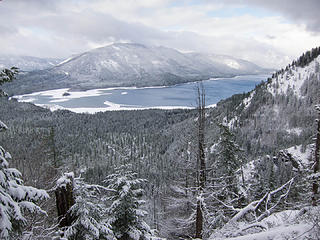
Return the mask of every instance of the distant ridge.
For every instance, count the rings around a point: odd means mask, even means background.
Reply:
[[[116,43],[103,47],[94,49],[75,56],[62,61],[50,69],[39,71],[34,71],[20,76],[18,80],[8,87],[7,91],[17,94],[45,90],[61,88],[86,89],[121,86],[137,86],[141,87],[150,86],[171,85],[193,81],[208,79],[212,77],[228,77],[237,75],[265,73],[269,71],[258,66],[250,62],[227,56],[199,53],[182,53],[174,49],[164,47],[146,46],[141,44],[129,43]]]

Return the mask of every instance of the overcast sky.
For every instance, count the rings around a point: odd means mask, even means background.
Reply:
[[[171,47],[181,51],[197,51],[236,56],[256,63],[262,66],[279,68],[286,65],[305,51],[320,45],[320,0],[0,0],[0,38],[1,54],[10,54],[27,55],[41,57],[53,57],[66,58],[71,55],[116,42],[130,42]]]

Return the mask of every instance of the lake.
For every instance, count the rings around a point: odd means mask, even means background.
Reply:
[[[84,112],[93,113],[101,111],[116,110],[129,110],[155,108],[167,109],[184,108],[191,108],[196,107],[197,89],[198,83],[193,82],[191,83],[181,84],[172,86],[160,87],[156,87],[136,88],[132,87],[128,88],[121,87],[117,88],[96,89],[85,91],[69,91],[69,89],[58,89],[17,96],[13,96],[19,100],[17,101],[31,102],[39,106],[50,108],[51,110],[62,109],[67,109],[79,113]],[[206,101],[206,105],[213,105],[222,99],[229,97],[237,93],[242,93],[250,91],[259,83],[266,80],[269,75],[246,75],[229,78],[221,78],[202,81],[205,89]]]

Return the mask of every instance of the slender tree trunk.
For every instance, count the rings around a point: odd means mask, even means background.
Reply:
[[[203,216],[201,200],[197,200],[196,218],[196,233],[195,238],[197,238],[202,239],[203,225]]]
[[[317,132],[316,136],[315,153],[315,160],[313,172],[316,173],[320,172],[319,171],[319,163],[320,145],[320,105],[317,109],[319,112],[319,117],[317,120]],[[317,183],[317,179],[315,179],[313,183],[312,189],[313,191],[312,201],[312,205],[315,206],[317,205],[318,192],[319,184]]]
[[[204,151],[205,147],[204,138],[205,116],[205,94],[204,89],[202,83],[198,88],[198,144],[198,152],[197,161],[198,165],[201,165],[197,168],[201,171],[198,175],[198,197],[197,201],[196,220],[196,232],[195,237],[201,239],[202,239],[203,227],[203,219],[202,202],[200,198],[202,195],[205,186],[206,178],[206,174],[205,153]]]

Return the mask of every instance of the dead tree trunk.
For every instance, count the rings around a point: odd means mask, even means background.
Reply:
[[[320,145],[320,105],[316,107],[316,108],[319,113],[319,117],[317,120],[317,131],[316,135],[315,152],[315,161],[313,170],[314,174],[318,173],[319,171],[319,163]],[[312,205],[315,206],[317,205],[318,193],[318,191],[319,185],[317,181],[317,177],[316,177],[313,182],[312,189],[313,193],[312,200]]]
[[[66,227],[71,225],[74,219],[72,217],[69,211],[69,209],[73,206],[75,202],[73,194],[73,174],[65,174],[65,176],[61,177],[58,181],[58,183],[56,189],[55,188],[56,203],[58,215],[59,227],[61,228]]]
[[[195,237],[201,239],[202,239],[203,227],[203,215],[202,202],[201,198],[205,185],[206,179],[206,175],[205,152],[204,153],[205,146],[204,139],[205,117],[205,94],[204,89],[202,84],[200,84],[200,85],[197,90],[198,90],[198,146],[197,167],[199,171],[198,178],[197,183],[198,181],[198,194],[196,214],[196,232]]]

